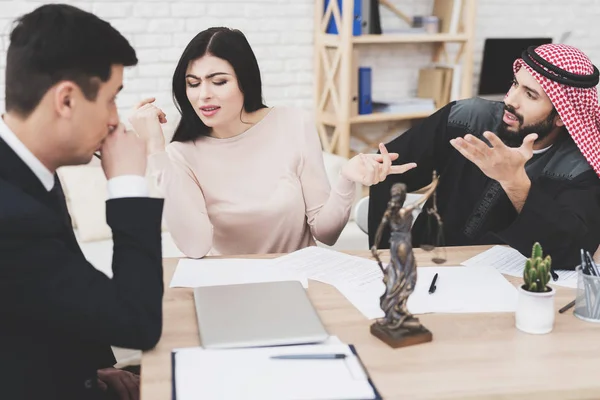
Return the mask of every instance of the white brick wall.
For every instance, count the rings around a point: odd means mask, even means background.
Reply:
[[[262,72],[265,100],[270,105],[288,104],[308,108],[313,107],[313,0],[220,0],[211,2],[207,0],[187,1],[163,0],[127,1],[105,0],[82,1],[64,0],[69,3],[95,13],[109,21],[129,39],[138,53],[140,64],[126,72],[125,88],[117,101],[124,117],[131,106],[145,96],[156,96],[158,104],[173,118],[177,115],[171,100],[170,86],[171,74],[184,47],[197,32],[212,26],[226,26],[238,28],[245,33],[257,56]],[[564,31],[572,30],[568,43],[579,47],[589,55],[596,64],[600,63],[600,25],[597,21],[600,16],[600,0],[569,0],[570,6],[566,7],[567,0],[479,0],[475,49],[475,83],[478,77],[484,38],[490,37],[549,36],[558,39]],[[414,94],[418,67],[427,63],[431,54],[430,45],[381,45],[368,47],[361,55],[361,63],[373,66],[373,90],[376,98],[391,98]],[[0,91],[4,94],[4,76],[5,54],[10,23],[14,18],[44,3],[39,1],[0,0]],[[410,15],[429,13],[432,0],[392,0],[396,5]],[[386,9],[381,7],[383,27],[401,27],[402,23]],[[4,107],[3,94],[0,98],[0,109]]]

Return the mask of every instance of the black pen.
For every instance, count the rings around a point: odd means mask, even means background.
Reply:
[[[586,251],[586,255],[589,268],[591,271],[595,276],[600,276],[600,271],[598,271],[598,268],[593,259],[589,251]]]
[[[436,290],[436,286],[435,284],[438,277],[438,273],[436,273],[433,278],[429,289],[429,294],[433,294]]]
[[[590,275],[591,274],[588,267],[588,264],[585,257],[585,252],[583,248],[581,250],[580,248],[581,267],[583,273],[586,274]]]
[[[341,353],[336,353],[334,354],[292,354],[271,356],[270,359],[293,360],[324,360],[345,359],[348,355]]]
[[[96,152],[92,154],[94,155],[94,156],[101,160],[101,156],[97,153]]]
[[[559,313],[563,313],[571,308],[575,305],[576,301],[577,300],[574,300],[572,301],[559,310]]]

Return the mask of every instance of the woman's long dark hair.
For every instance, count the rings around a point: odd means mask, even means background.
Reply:
[[[239,87],[244,97],[243,109],[247,112],[252,112],[265,107],[262,98],[262,86],[260,72],[256,58],[246,38],[241,31],[222,27],[214,27],[201,32],[192,39],[185,49],[178,63],[173,76],[172,87],[174,102],[181,115],[181,119],[175,131],[172,141],[185,142],[194,140],[199,137],[210,133],[210,128],[201,121],[186,95],[186,81],[185,76],[189,63],[207,54],[220,58],[228,62],[233,68],[237,77]]]

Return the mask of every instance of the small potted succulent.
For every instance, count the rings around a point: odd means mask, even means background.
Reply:
[[[554,324],[555,312],[554,302],[555,290],[547,285],[551,278],[551,258],[549,255],[543,258],[542,248],[540,244],[536,242],[533,247],[531,258],[526,260],[523,276],[524,280],[524,284],[518,288],[518,298],[515,316],[516,327],[521,331],[534,334],[543,334],[551,332]]]

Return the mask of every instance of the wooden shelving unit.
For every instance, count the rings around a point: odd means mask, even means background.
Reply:
[[[357,95],[358,76],[356,76],[358,52],[367,45],[395,44],[399,45],[420,43],[424,45],[432,46],[432,62],[445,62],[461,65],[460,98],[467,98],[472,96],[473,57],[474,30],[477,0],[462,0],[462,9],[458,33],[422,34],[389,34],[352,36],[352,18],[345,18],[353,15],[354,0],[342,0],[342,11],[338,7],[338,1],[330,0],[325,11],[325,0],[316,0],[315,9],[315,30],[314,34],[315,50],[315,89],[314,94],[317,128],[325,150],[346,157],[350,157],[350,140],[353,125],[362,124],[413,120],[426,117],[432,113],[378,113],[359,115],[352,109],[358,104],[353,99]],[[459,43],[459,50],[454,60],[450,60],[446,48],[447,43]],[[326,29],[330,18],[334,18],[340,34],[327,34]]]

